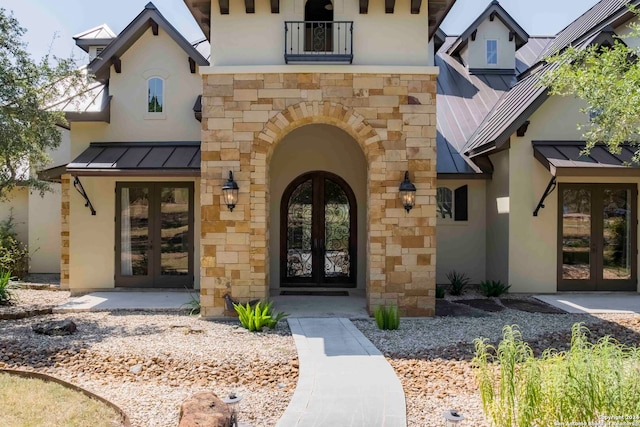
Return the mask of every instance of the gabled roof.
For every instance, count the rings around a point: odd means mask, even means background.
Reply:
[[[157,9],[151,2],[146,5],[144,10],[103,50],[101,54],[92,61],[89,65],[89,69],[98,81],[105,82],[109,79],[110,68],[112,64],[119,64],[120,57],[151,27],[155,35],[158,33],[158,28],[160,28],[168,34],[185,52],[193,63],[203,66],[209,65],[208,60],[172,26]]]
[[[511,90],[507,91],[486,117],[464,147],[464,152],[471,157],[483,154],[495,148],[501,148],[515,131],[520,128],[548,97],[547,88],[539,84],[540,76],[556,68],[556,64],[539,62],[521,76],[521,80]],[[544,52],[556,51],[559,47],[563,48],[572,45],[580,50],[590,45],[612,43],[613,39],[609,25],[622,23],[630,17],[632,13],[626,8],[624,0],[603,0],[559,33],[556,38],[544,50],[540,57],[545,56]],[[580,28],[584,32],[579,32],[576,28]]]
[[[518,49],[527,43],[529,36],[527,32],[502,8],[497,0],[493,0],[489,6],[485,10],[458,38],[448,49],[449,55],[458,55],[460,52],[468,43],[469,38],[475,39],[475,35],[478,28],[487,18],[492,21],[497,18],[510,30],[510,40],[515,37],[516,49]]]
[[[104,47],[108,45],[113,39],[117,37],[113,31],[109,28],[107,24],[102,24],[102,25],[95,27],[73,36],[77,46],[84,50],[85,52],[89,52],[89,48],[92,46],[99,46]]]

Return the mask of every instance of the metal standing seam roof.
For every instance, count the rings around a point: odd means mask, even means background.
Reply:
[[[475,174],[481,171],[462,152],[467,141],[478,128],[487,114],[500,99],[502,95],[516,83],[515,75],[493,74],[472,74],[458,61],[446,52],[457,37],[448,37],[436,56],[436,64],[441,69],[438,76],[437,99],[437,173],[442,174]],[[527,68],[549,41],[548,37],[531,38],[528,43],[516,52],[516,63]]]
[[[581,168],[620,169],[636,172],[640,172],[640,166],[633,164],[632,159],[635,150],[630,145],[622,145],[620,153],[616,154],[609,151],[607,146],[603,144],[598,144],[591,149],[588,155],[584,155],[582,151],[585,147],[585,141],[533,141],[534,156],[555,176],[560,175],[570,175],[572,171]]]
[[[539,77],[558,66],[555,64],[543,63],[529,74],[524,76],[512,89],[504,94],[502,99],[494,107],[468,141],[463,151],[472,157],[482,153],[487,149],[504,144],[509,138],[547,98],[547,88],[539,84]],[[576,48],[584,48],[596,40],[614,17],[619,17],[629,12],[624,5],[627,1],[621,0],[603,0],[588,11],[558,34],[543,51],[549,52],[577,41]],[[544,57],[543,53],[537,59]]]
[[[200,141],[180,141],[178,142],[115,142],[91,143],[89,147],[70,163],[66,167],[67,172],[85,175],[89,175],[96,172],[110,172],[164,170],[169,172],[181,170],[186,172],[190,170],[199,173],[201,160],[200,153]]]

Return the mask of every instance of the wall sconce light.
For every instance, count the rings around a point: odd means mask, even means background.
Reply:
[[[400,197],[402,201],[404,209],[408,212],[414,207],[415,203],[415,198],[416,188],[414,184],[409,180],[409,171],[405,171],[404,179],[401,183],[399,187]]]
[[[239,188],[237,183],[233,180],[233,172],[229,170],[229,177],[226,183],[222,186],[223,196],[226,205],[229,209],[232,212],[236,205],[238,198],[238,192]]]
[[[443,416],[445,420],[445,426],[450,427],[455,427],[459,425],[464,419],[464,416],[455,410],[451,409],[444,412]]]
[[[229,408],[231,417],[230,422],[231,427],[239,427],[238,420],[238,403],[242,400],[242,396],[238,395],[232,391],[227,398],[222,399],[222,402],[226,404]]]

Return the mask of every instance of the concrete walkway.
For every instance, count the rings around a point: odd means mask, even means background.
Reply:
[[[89,311],[130,310],[160,311],[173,310],[184,310],[188,308],[187,304],[191,301],[192,296],[197,299],[199,295],[197,290],[190,293],[181,291],[167,292],[143,292],[127,291],[105,292],[95,292],[77,297],[72,297],[64,304],[53,309],[54,313],[84,312]]]
[[[561,309],[569,313],[588,314],[605,314],[609,313],[613,314],[617,313],[622,314],[640,314],[640,293],[563,293],[548,295],[535,295],[534,298]]]
[[[391,366],[377,349],[347,318],[289,318],[288,321],[297,347],[300,366],[298,382],[293,398],[277,426],[282,427],[324,427],[328,426],[345,427],[406,427],[406,406],[402,386]]]

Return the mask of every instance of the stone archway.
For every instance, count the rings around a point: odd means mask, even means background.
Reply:
[[[369,309],[381,304],[397,304],[403,315],[433,315],[435,304],[435,100],[435,75],[396,75],[304,73],[275,73],[254,75],[206,75],[203,99],[202,170],[201,302],[204,316],[222,315],[224,311],[224,295],[229,294],[240,300],[267,297],[269,276],[268,248],[269,234],[269,163],[274,149],[285,136],[298,127],[314,123],[336,126],[350,135],[362,148],[367,162],[367,256],[366,286]],[[398,199],[398,186],[407,169],[417,189],[417,206],[407,215]],[[221,204],[221,186],[229,170],[233,171],[240,190],[239,200],[232,213]]]

